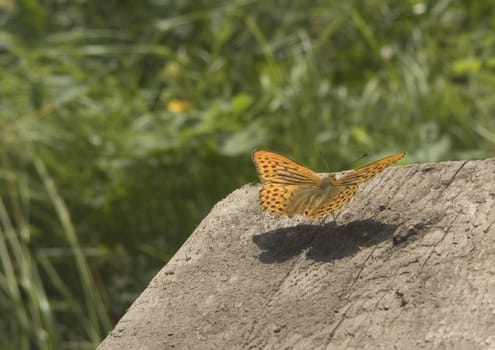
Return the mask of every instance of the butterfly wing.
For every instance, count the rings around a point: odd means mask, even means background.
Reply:
[[[287,157],[274,152],[262,150],[255,150],[252,154],[252,159],[256,167],[258,175],[263,184],[260,194],[260,202],[264,209],[272,213],[291,216],[297,214],[302,214],[312,218],[327,215],[337,210],[347,203],[355,194],[359,185],[405,156],[406,153],[399,153],[379,160],[357,169],[337,180],[333,174],[322,180],[319,176],[309,169]]]
[[[314,185],[320,182],[320,178],[314,172],[293,160],[280,154],[274,152],[263,150],[255,150],[252,154],[252,159],[255,165],[260,180],[264,183],[272,183],[292,185]]]
[[[274,152],[262,150],[255,150],[252,154],[252,159],[255,165],[259,177],[263,184],[260,194],[260,202],[264,209],[272,213],[291,216],[295,214],[302,214],[307,201],[307,193],[314,189],[321,180],[314,172],[291,159],[280,154]]]
[[[403,152],[392,155],[359,168],[349,174],[342,177],[334,182],[336,188],[338,188],[338,193],[333,193],[329,192],[326,196],[325,200],[321,200],[317,205],[312,205],[312,209],[306,215],[312,218],[327,215],[337,210],[347,203],[354,196],[358,189],[358,185],[368,180],[368,179],[382,171],[404,157],[407,153]]]
[[[344,185],[351,185],[358,184],[362,183],[366,181],[370,178],[379,173],[399,160],[407,154],[405,152],[401,152],[387,157],[364,166],[357,169],[349,174],[344,176],[337,180],[339,184]]]
[[[318,186],[310,185],[292,185],[273,183],[264,183],[260,193],[260,202],[264,209],[272,213],[280,215],[286,215],[290,217],[297,214],[305,215],[312,218],[328,214],[338,209],[350,200],[356,191],[358,186],[356,185],[333,187],[324,192]]]
[[[327,215],[337,210],[346,204],[355,194],[358,188],[358,185],[349,185],[347,186],[342,186],[338,187],[338,192],[334,194],[327,196],[325,200],[321,201],[316,205],[312,205],[305,213],[305,215],[311,218],[314,218],[322,216]]]
[[[260,192],[259,196],[260,202],[262,206],[266,211],[279,215],[286,215],[291,216],[293,215],[291,207],[294,194],[296,192],[298,185],[292,185],[273,183],[264,183]]]

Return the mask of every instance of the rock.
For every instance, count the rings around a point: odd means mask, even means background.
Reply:
[[[263,212],[257,200],[260,185],[246,185],[217,204],[166,266],[162,269],[98,348],[102,350],[125,349],[324,349],[346,348],[355,349],[413,349],[430,348],[487,349],[495,346],[495,159],[480,161],[447,162],[389,168],[361,186],[355,197],[333,217],[311,221],[302,217],[277,217]]]

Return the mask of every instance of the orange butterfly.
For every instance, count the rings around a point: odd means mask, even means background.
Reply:
[[[265,150],[254,150],[252,156],[258,175],[263,184],[260,194],[260,202],[264,209],[274,214],[291,216],[301,214],[313,218],[329,214],[340,208],[350,200],[356,193],[358,186],[405,156],[405,152],[398,153],[353,170],[338,178],[332,173],[320,178],[316,173],[293,160],[280,154]]]

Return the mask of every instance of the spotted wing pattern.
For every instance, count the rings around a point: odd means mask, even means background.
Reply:
[[[305,215],[311,218],[314,218],[330,214],[335,211],[339,209],[347,203],[354,196],[358,189],[358,185],[347,185],[340,191],[336,197],[331,199],[326,202],[315,208],[311,208]]]
[[[259,177],[263,183],[268,182],[272,183],[297,185],[298,184],[308,184],[313,185],[319,182],[320,178],[314,172],[300,164],[280,154],[274,152],[262,150],[255,150],[252,154],[252,159],[256,167]]]
[[[294,194],[298,187],[297,185],[291,185],[275,183],[265,183],[261,189],[259,198],[261,204],[264,209],[272,213],[280,215],[290,215],[291,209],[291,204]]]
[[[270,212],[280,215],[293,215],[293,204],[292,200],[296,191],[307,188],[314,188],[321,180],[314,172],[298,163],[284,156],[277,153],[263,150],[255,150],[252,154],[252,158],[257,170],[258,176],[264,184],[260,192],[260,202],[264,209]]]
[[[405,153],[400,153],[390,156],[357,169],[339,179],[335,179],[333,173],[322,179],[314,172],[300,164],[280,154],[264,150],[255,150],[252,154],[252,159],[256,167],[258,175],[263,184],[260,194],[260,202],[263,208],[272,213],[291,216],[297,214],[302,214],[312,218],[327,215],[337,210],[347,203],[356,193],[359,185],[405,156]]]

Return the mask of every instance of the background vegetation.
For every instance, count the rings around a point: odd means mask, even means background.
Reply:
[[[495,136],[495,2],[491,1],[418,1],[408,0],[338,1],[236,0],[208,1],[176,0],[118,1],[0,0],[0,334],[0,348],[81,349],[94,348],[219,198],[257,177],[248,155],[255,146],[282,151],[317,169],[323,170],[320,150],[332,169],[344,169],[364,153],[371,155],[365,162],[393,152],[407,150],[409,163],[493,157]]]

